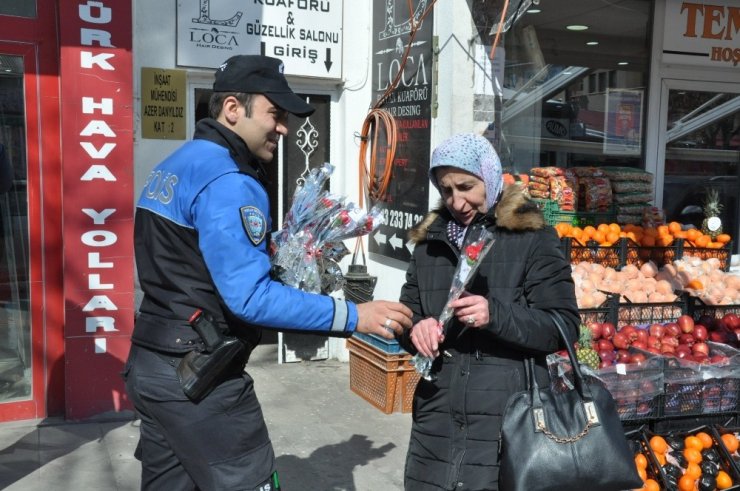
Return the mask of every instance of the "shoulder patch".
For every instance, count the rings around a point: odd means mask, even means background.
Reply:
[[[261,210],[253,206],[245,206],[240,208],[240,214],[244,228],[251,242],[256,246],[260,244],[265,239],[267,226],[265,218]]]

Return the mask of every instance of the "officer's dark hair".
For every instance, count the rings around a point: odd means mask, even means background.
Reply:
[[[214,119],[217,119],[222,109],[225,99],[231,96],[235,97],[239,102],[239,103],[245,107],[247,117],[251,117],[252,108],[253,94],[249,93],[233,92],[213,92],[209,101],[209,116]]]

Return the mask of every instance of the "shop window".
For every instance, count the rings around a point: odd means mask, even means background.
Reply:
[[[505,166],[512,171],[525,172],[534,166],[554,165],[564,167],[595,165],[615,165],[643,167],[645,106],[647,102],[646,88],[649,68],[649,30],[652,2],[644,0],[631,0],[598,3],[569,0],[543,0],[529,7],[538,13],[522,12],[503,35],[504,59],[503,91],[496,108],[496,123],[500,122],[500,132],[494,142]],[[492,10],[486,18],[497,20],[501,2],[486,2],[479,8]],[[496,34],[492,21],[487,34]]]
[[[36,0],[0,0],[0,15],[6,15],[22,17],[35,18],[37,14]]]
[[[23,91],[23,76],[24,68],[22,58],[0,54],[0,403],[28,399],[31,391],[31,346],[29,316],[29,258],[27,171],[26,153],[25,114]]]

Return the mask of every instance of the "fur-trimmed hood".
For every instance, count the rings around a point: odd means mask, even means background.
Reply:
[[[536,204],[523,194],[521,188],[517,185],[509,185],[504,188],[500,199],[493,210],[496,226],[513,231],[537,230],[545,227],[546,224],[542,213]],[[428,231],[441,215],[446,222],[450,217],[444,203],[440,202],[436,208],[426,215],[423,221],[409,232],[408,237],[412,242],[417,243],[426,239]]]

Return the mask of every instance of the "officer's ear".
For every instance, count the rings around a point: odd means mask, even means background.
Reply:
[[[240,117],[240,110],[247,110],[238,100],[235,96],[229,96],[224,99],[222,107],[222,115],[225,121],[234,126],[238,121]]]

